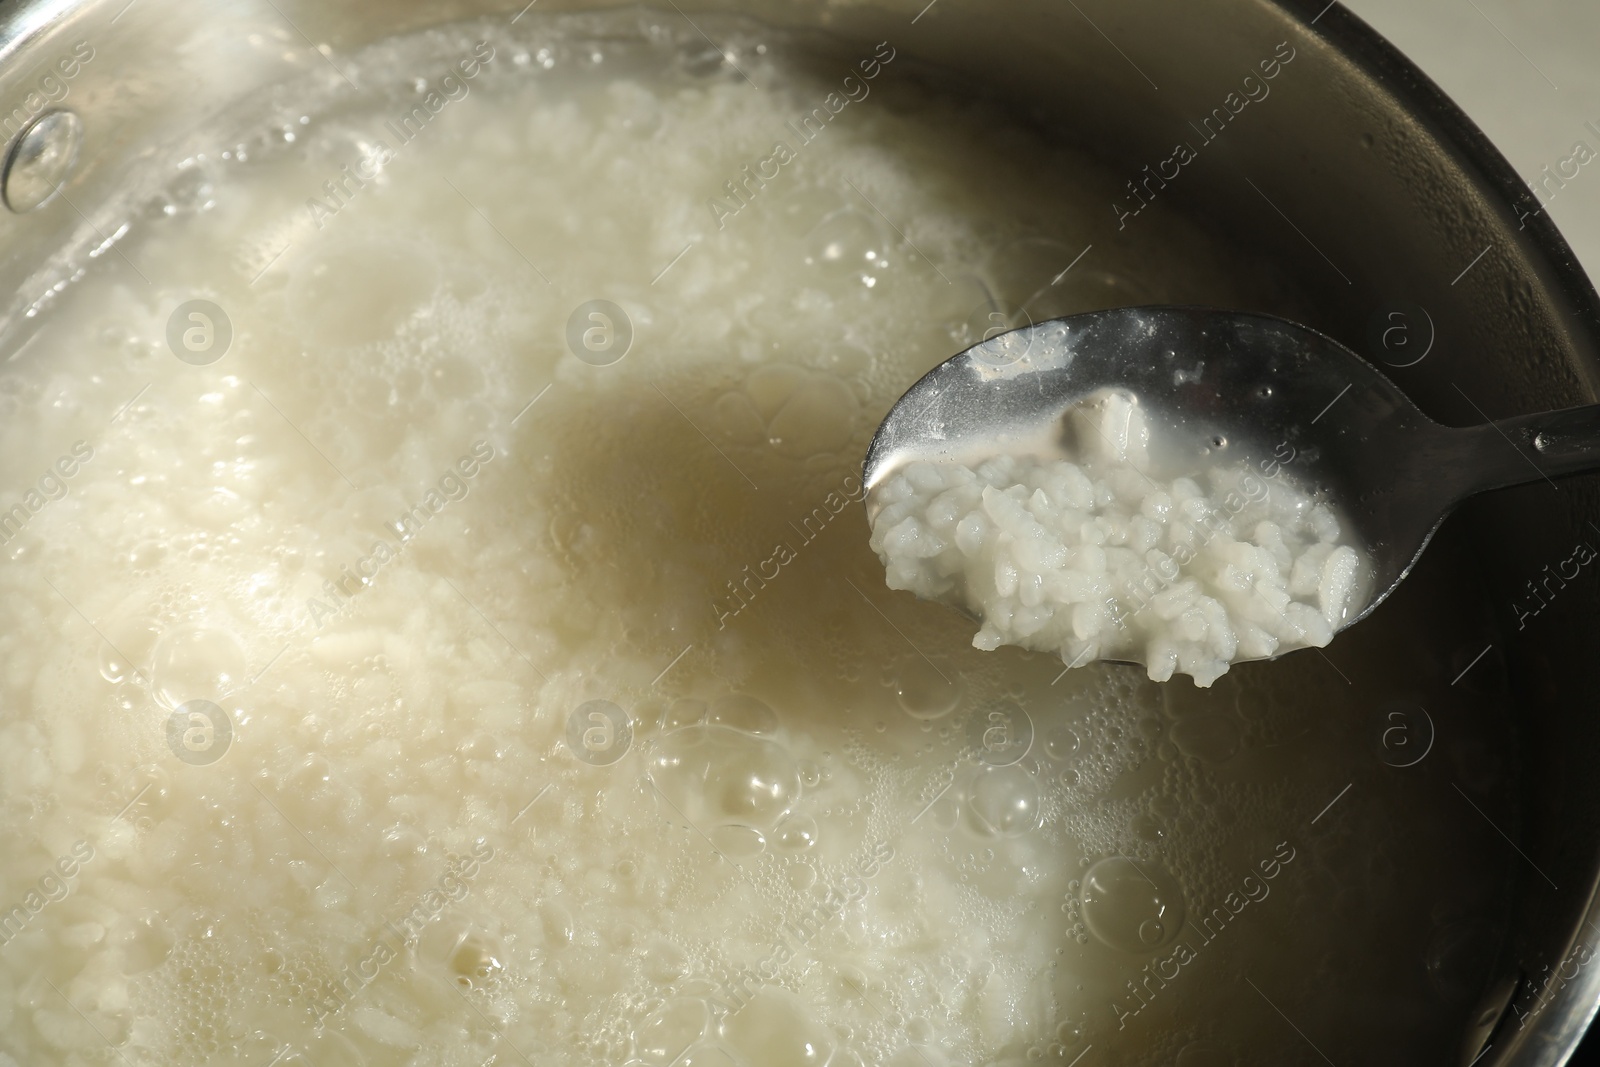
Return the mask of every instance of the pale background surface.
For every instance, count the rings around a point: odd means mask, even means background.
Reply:
[[[1349,0],[1344,5],[1403,51],[1479,125],[1526,182],[1571,154],[1575,142],[1581,141],[1600,154],[1600,138],[1583,125],[1588,120],[1600,128],[1600,0]],[[1600,158],[1583,167],[1545,207],[1592,279],[1600,279]]]

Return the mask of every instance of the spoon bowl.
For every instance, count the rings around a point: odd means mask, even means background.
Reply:
[[[1050,320],[990,337],[928,372],[890,409],[870,444],[863,470],[869,521],[877,515],[872,489],[912,460],[976,463],[1001,453],[1074,456],[1067,415],[1088,397],[1108,389],[1130,392],[1144,408],[1153,437],[1168,454],[1203,455],[1208,463],[1242,463],[1264,479],[1282,478],[1339,510],[1368,558],[1364,606],[1344,620],[1341,629],[1369,615],[1407,575],[1445,517],[1461,501],[1477,492],[1600,468],[1600,405],[1522,416],[1465,428],[1449,428],[1427,418],[1391,381],[1350,349],[1315,330],[1272,316],[1189,307],[1118,308]]]

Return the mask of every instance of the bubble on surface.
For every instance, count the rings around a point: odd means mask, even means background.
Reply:
[[[915,720],[935,720],[947,715],[957,707],[962,694],[960,683],[937,670],[930,664],[918,658],[901,667],[895,678],[895,692],[902,709]]]
[[[816,821],[811,817],[804,815],[794,815],[784,820],[778,827],[775,836],[778,847],[787,851],[798,852],[814,848],[817,842],[819,831]]]
[[[859,418],[859,401],[846,383],[833,374],[787,363],[770,363],[751,370],[741,391],[724,395],[715,406],[717,421],[726,434],[745,440],[762,440],[780,455],[800,460],[837,452],[851,441]],[[836,491],[819,495],[795,521],[800,534],[814,536],[851,502],[849,496]]]
[[[1082,893],[1082,915],[1089,932],[1106,945],[1131,953],[1148,953],[1171,943],[1181,931],[1184,918],[1184,903],[1179,885],[1162,866],[1151,861],[1139,861],[1123,856],[1111,856],[1094,863],[1084,875]]]
[[[645,974],[655,983],[664,985],[675,981],[683,976],[687,971],[689,964],[688,956],[682,949],[663,938],[657,937],[648,944],[641,957],[641,964]]]
[[[806,789],[816,788],[821,782],[822,776],[821,768],[813,761],[808,759],[801,759],[798,763],[798,769],[802,785]]]
[[[1003,838],[1018,837],[1036,828],[1041,820],[1040,793],[1035,778],[1019,765],[980,768],[968,788],[964,807],[970,828],[979,835]]]
[[[874,217],[865,211],[851,206],[834,211],[821,220],[806,238],[805,264],[829,276],[858,283],[864,278],[883,271],[888,263],[888,249],[883,228]]]
[[[729,1015],[722,1025],[722,1035],[728,1046],[748,1063],[760,1063],[765,1067],[825,1067],[834,1048],[826,1029],[816,1022],[796,998],[778,989],[766,987],[738,1010]]]
[[[725,1049],[713,1044],[699,1044],[685,1051],[678,1063],[683,1067],[743,1067]]]
[[[366,1067],[371,1061],[351,1038],[335,1029],[323,1029],[297,1041],[297,1046],[277,1062],[288,1067]]]
[[[993,766],[1006,766],[1020,762],[1032,748],[1034,737],[1034,727],[1030,715],[1016,700],[1008,698],[989,702],[976,710],[969,721],[967,731],[968,742],[974,755],[980,762]]]
[[[246,655],[237,638],[228,630],[210,626],[188,625],[173,628],[163,635],[155,647],[153,669],[155,694],[168,706],[175,708],[191,699],[217,700],[245,682]]]
[[[709,724],[722,726],[759,736],[770,736],[776,734],[779,728],[779,716],[770,706],[755,697],[744,694],[734,694],[720,698],[711,704],[705,720]]]
[[[493,939],[481,933],[470,932],[462,935],[449,955],[448,966],[458,985],[464,988],[474,988],[486,986],[495,980],[504,970],[504,949],[497,945]]]
[[[1049,758],[1059,762],[1067,762],[1079,751],[1081,740],[1076,730],[1064,724],[1058,724],[1048,730],[1045,737],[1044,752]]]
[[[781,744],[723,726],[705,725],[684,728],[664,735],[651,762],[652,781],[692,824],[704,827],[743,825],[766,834],[793,810],[801,791],[799,770],[793,754]]]
[[[109,641],[102,641],[100,652],[100,669],[102,677],[110,682],[118,683],[138,675],[142,667],[147,666],[161,634],[161,627],[155,619],[144,618],[107,628]]]
[[[692,699],[677,699],[670,704],[661,728],[664,732],[702,723],[708,711],[708,705],[704,701]]]
[[[767,841],[763,834],[751,827],[739,825],[723,825],[712,828],[708,836],[715,847],[723,854],[734,860],[756,856],[766,849]]]
[[[816,374],[811,376],[794,391],[768,423],[768,443],[782,455],[802,459],[834,452],[850,443],[856,426],[859,406],[854,394],[845,383],[830,375]],[[825,508],[828,515],[836,514],[849,504],[848,498],[835,493],[818,502],[807,517],[820,521],[821,513],[816,508]]]
[[[634,1035],[635,1054],[642,1061],[655,1067],[665,1067],[679,1060],[686,1050],[705,1036],[711,1022],[710,1010],[703,1000],[692,998],[677,998],[661,1007],[639,1026]]]

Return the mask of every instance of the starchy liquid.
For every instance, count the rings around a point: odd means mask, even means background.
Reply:
[[[1132,299],[1240,306],[1275,288],[1178,215],[1121,245],[1103,232],[1105,171],[976,97],[931,89],[898,42],[821,45],[704,17],[721,52],[674,13],[473,24],[334,58],[360,91],[323,65],[218,120],[204,153],[170,160],[161,196],[123,206],[128,228],[62,287],[41,283],[28,338],[0,372],[0,1064],[355,1064],[944,1065],[1451,1062],[1498,936],[1510,850],[1459,790],[1508,831],[1506,742],[1492,655],[1453,688],[1457,650],[1477,653],[1476,594],[1443,541],[1378,618],[1328,650],[1235,669],[1206,692],[1105,665],[1065,673],[1051,655],[972,649],[965,620],[888,588],[869,544],[858,468],[873,426],[911,381],[1021,307],[1035,318]],[[1049,283],[1094,238],[1095,250],[1056,286]]]

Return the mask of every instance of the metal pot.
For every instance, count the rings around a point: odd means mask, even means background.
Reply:
[[[1218,0],[1133,4],[1101,0],[874,0],[858,3],[683,0],[688,12],[737,11],[777,25],[824,31],[850,57],[864,40],[891,39],[902,53],[1010,98],[1020,110],[1097,154],[1130,185],[1107,189],[1103,241],[1113,242],[1132,214],[1157,197],[1187,213],[1239,257],[1273,262],[1285,284],[1250,309],[1297,318],[1371,355],[1434,418],[1449,425],[1595,401],[1600,381],[1600,300],[1537,200],[1472,123],[1398,52],[1337,4],[1319,0]],[[205,5],[193,0],[18,0],[0,23],[0,124],[9,139],[3,192],[10,213],[0,221],[0,286],[12,293],[2,332],[8,350],[26,340],[29,306],[117,225],[95,205],[154,180],[150,162],[227,104],[386,35],[489,12],[514,14],[522,0],[394,0],[328,5],[291,0]],[[1597,530],[1600,482],[1590,478],[1505,491],[1474,501],[1451,520],[1444,536],[1461,544],[1501,603],[1485,666],[1504,689],[1520,730],[1520,825],[1506,841],[1519,855],[1511,930],[1485,982],[1477,1021],[1436,1062],[1548,1066],[1565,1062],[1600,1003],[1600,973],[1585,964],[1599,940],[1600,780],[1591,769],[1600,738],[1585,654],[1600,645],[1600,589],[1591,569],[1529,626],[1525,582]],[[1212,139],[1205,111],[1282,43],[1297,55],[1292,73],[1271,83],[1277,103]],[[1170,179],[1173,133],[1189,127],[1209,143],[1204,163]],[[541,0],[539,12],[586,6],[573,0]]]

